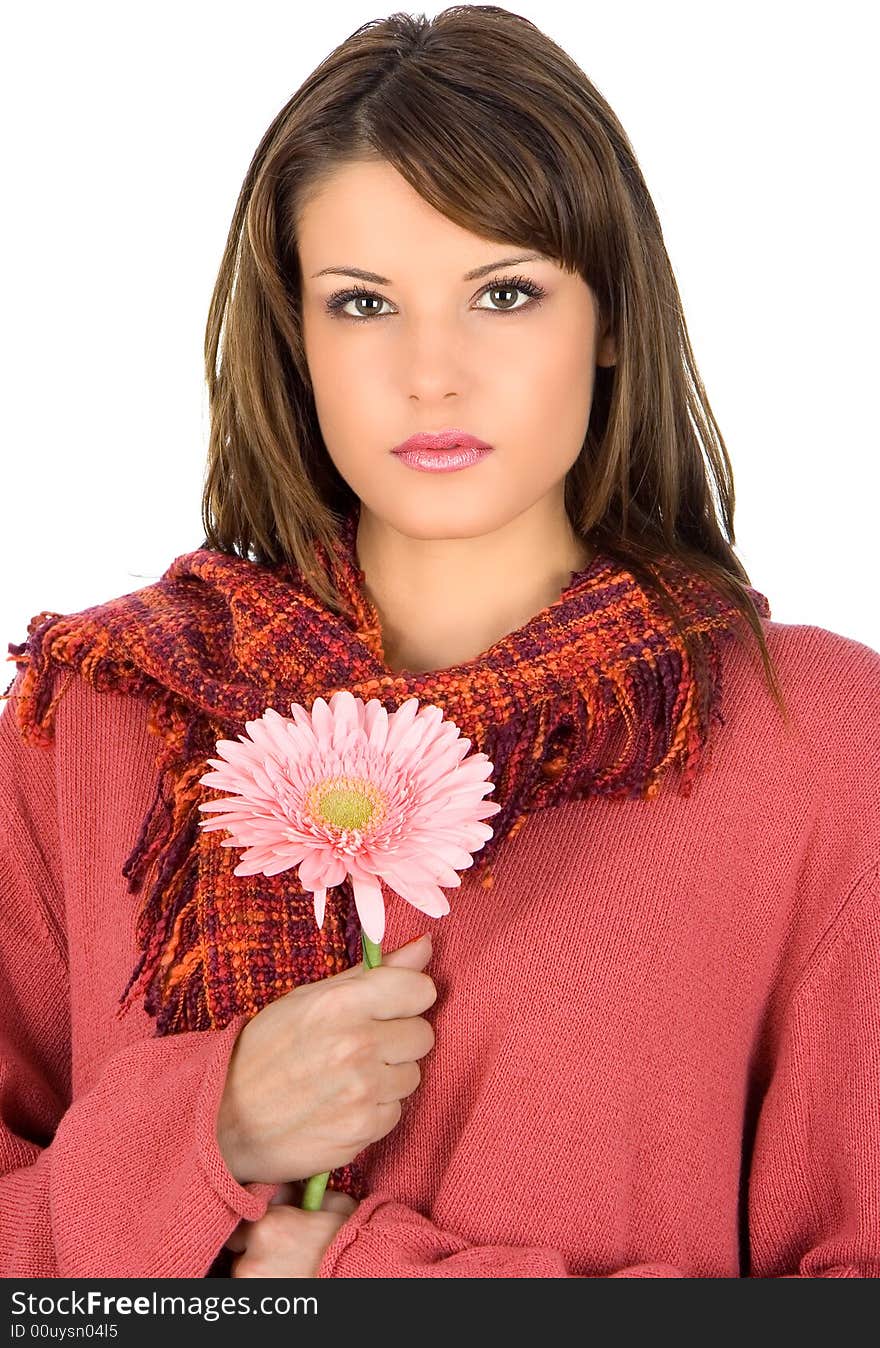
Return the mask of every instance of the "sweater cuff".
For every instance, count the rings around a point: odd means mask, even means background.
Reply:
[[[208,1031],[216,1041],[200,1086],[195,1105],[195,1126],[199,1161],[214,1190],[227,1205],[243,1219],[255,1221],[262,1217],[279,1185],[274,1183],[252,1182],[241,1185],[229,1170],[219,1146],[216,1127],[219,1107],[225,1085],[229,1061],[239,1032],[249,1018],[243,1014],[230,1021],[222,1030]]]
[[[390,1193],[375,1191],[366,1197],[339,1228],[325,1251],[316,1276],[322,1278],[396,1276],[426,1276],[436,1274],[438,1266],[450,1255],[457,1268],[439,1269],[454,1276],[559,1276],[586,1277],[564,1272],[564,1261],[557,1251],[499,1246],[468,1246],[464,1239],[438,1230],[423,1216],[406,1208]],[[605,1276],[615,1277],[668,1278],[689,1276],[677,1265],[656,1261],[630,1265]],[[377,1218],[382,1238],[378,1242],[368,1226],[379,1209],[387,1209]],[[473,1255],[465,1268],[460,1261],[469,1253]]]
[[[316,1275],[319,1278],[376,1276],[374,1268],[368,1268],[358,1259],[356,1250],[350,1250],[357,1240],[359,1234],[378,1208],[397,1201],[389,1194],[375,1191],[363,1199],[355,1210],[338,1229],[325,1251]]]
[[[645,1262],[624,1267],[607,1275],[611,1278],[681,1278],[689,1276],[679,1266],[663,1262]]]

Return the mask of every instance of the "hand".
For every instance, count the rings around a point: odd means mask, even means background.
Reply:
[[[320,1211],[304,1211],[300,1206],[304,1186],[300,1181],[282,1184],[273,1197],[263,1217],[253,1222],[242,1220],[225,1244],[239,1256],[231,1263],[231,1278],[316,1278],[324,1255],[339,1228],[358,1207],[358,1202],[348,1194],[329,1189],[325,1190]]]
[[[219,1149],[232,1175],[241,1185],[253,1181],[278,1184],[323,1173],[350,1163],[364,1148],[388,1134],[401,1119],[402,1100],[416,1090],[422,1079],[418,1060],[434,1047],[434,1030],[422,1014],[437,998],[435,983],[422,969],[432,954],[428,938],[387,953],[378,967],[366,969],[362,962],[333,976],[299,985],[266,1006],[241,1027],[232,1050],[215,1126]]]

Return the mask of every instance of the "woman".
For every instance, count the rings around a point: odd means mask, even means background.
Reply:
[[[582,71],[527,20],[491,6],[365,24],[322,63],[266,130],[241,190],[211,308],[205,349],[212,416],[202,547],[175,560],[157,584],[76,615],[35,615],[2,721],[4,1108],[0,1141],[4,1276],[877,1276],[880,1271],[878,1072],[879,653],[819,627],[776,624],[734,553],[731,463],[698,376],[658,219],[624,130]],[[411,697],[442,709],[492,762],[499,813],[472,870],[459,852],[448,915],[432,925],[394,894],[387,903],[388,959],[429,980],[437,996],[391,1012],[400,1030],[428,1021],[433,1039],[388,1058],[362,1018],[360,1067],[348,1052],[354,1004],[376,972],[358,969],[358,904],[376,880],[334,886],[320,930],[303,873],[233,875],[239,855],[198,825],[207,757],[268,706],[310,705],[342,688],[395,710]],[[282,1171],[283,1081],[298,1081],[298,1119],[317,1119],[323,1063],[342,1115],[358,1080],[378,1082],[368,1145],[306,1152]],[[323,1211],[300,1210],[301,1180],[333,1167]],[[411,437],[440,435],[437,447],[400,457]],[[433,952],[401,953],[429,925]]]

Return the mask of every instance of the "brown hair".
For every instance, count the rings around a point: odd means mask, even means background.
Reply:
[[[330,548],[355,495],[336,469],[322,441],[303,347],[296,223],[309,195],[343,164],[375,158],[391,164],[430,205],[460,226],[483,237],[542,251],[589,284],[616,340],[617,364],[596,369],[591,415],[583,446],[565,481],[565,506],[575,532],[624,564],[678,622],[678,607],[659,577],[664,554],[684,562],[732,601],[758,641],[768,685],[785,719],[787,710],[743,566],[733,551],[734,487],[730,459],[695,364],[678,290],[654,206],[627,136],[607,102],[573,60],[526,18],[491,5],[455,5],[432,18],[400,12],[362,25],[323,60],[271,122],[253,156],[236,205],[206,324],[205,357],[210,409],[210,438],[202,508],[204,545],[267,565],[291,560],[326,606],[339,614],[347,608],[328,578],[314,566],[313,542]],[[686,636],[688,653],[696,669],[704,667],[701,653]]]

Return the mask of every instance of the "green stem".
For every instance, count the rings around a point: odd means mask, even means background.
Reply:
[[[322,1202],[330,1172],[313,1175],[307,1182],[304,1191],[301,1206],[302,1210],[313,1211],[321,1210]],[[382,954],[381,943],[372,942],[362,927],[361,936],[363,963],[365,968],[373,968],[379,966],[382,961]]]
[[[304,1189],[301,1209],[309,1211],[320,1211],[323,1198],[330,1172],[324,1172],[313,1176],[309,1179]]]
[[[373,968],[379,966],[382,961],[382,954],[381,943],[373,943],[362,928],[361,934],[363,958],[363,963],[366,968]]]

